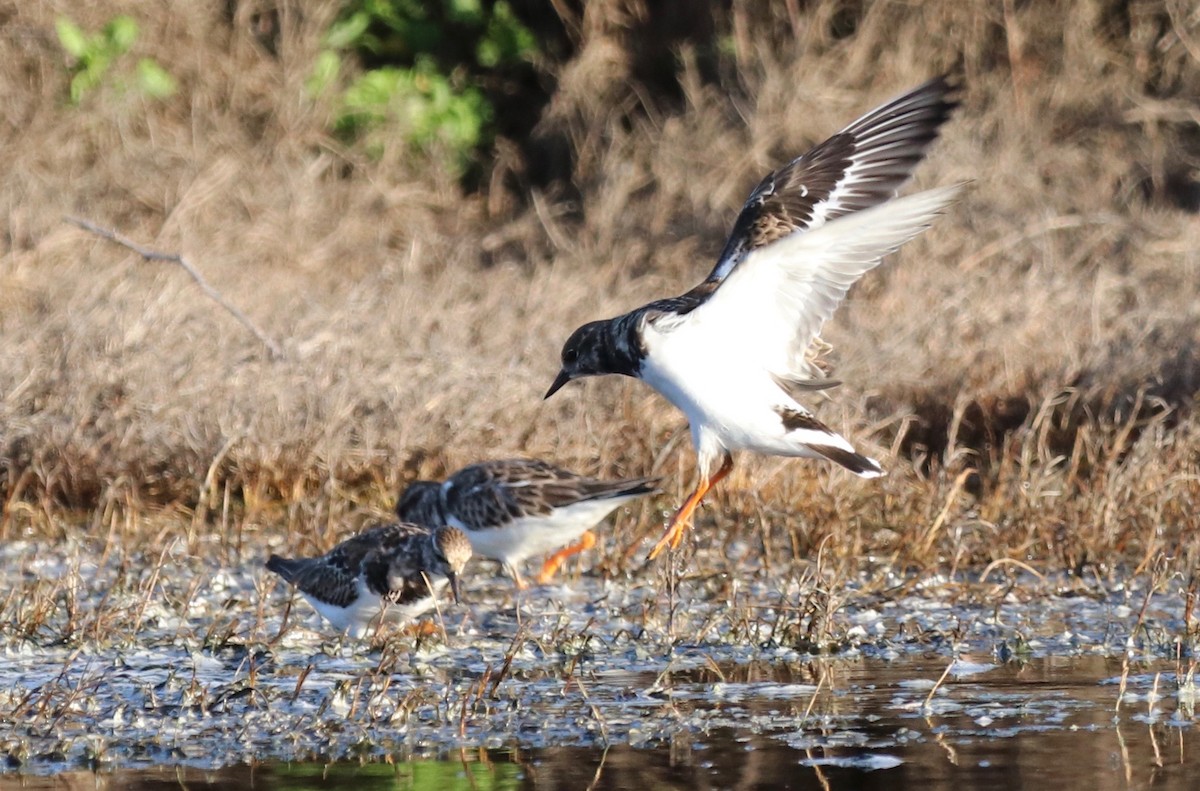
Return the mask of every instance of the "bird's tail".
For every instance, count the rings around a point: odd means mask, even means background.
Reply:
[[[657,478],[636,478],[611,481],[598,482],[588,488],[589,499],[604,499],[640,496],[658,492],[661,479]]]
[[[865,478],[872,478],[879,477],[885,474],[879,463],[875,460],[852,450],[848,450],[834,446],[828,446],[809,443],[808,447],[815,452],[828,459],[844,467],[855,474]]]
[[[883,475],[884,471],[877,461],[855,451],[852,445],[842,436],[828,427],[805,409],[779,405],[776,410],[790,439],[805,450],[799,455],[814,455],[834,462],[862,477],[871,478]]]

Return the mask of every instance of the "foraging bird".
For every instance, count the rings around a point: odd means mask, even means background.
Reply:
[[[415,481],[401,494],[395,510],[402,520],[426,525],[449,524],[464,530],[476,554],[500,561],[510,571],[519,590],[527,587],[519,572],[519,564],[528,557],[559,550],[545,562],[536,579],[539,584],[547,583],[567,557],[593,547],[596,540],[590,529],[621,504],[656,491],[656,480],[645,478],[600,480],[582,476],[540,460],[511,459],[481,462],[459,470],[443,482]]]
[[[358,638],[367,636],[380,620],[407,622],[432,607],[439,592],[449,583],[455,602],[459,602],[459,577],[471,554],[470,542],[461,530],[446,525],[432,529],[412,524],[401,523],[374,527],[339,544],[323,556],[313,558],[289,559],[272,554],[265,567],[296,586],[311,606],[337,630]]]
[[[686,414],[698,457],[699,484],[673,517],[649,558],[678,545],[704,495],[733,468],[732,451],[745,450],[771,455],[828,459],[868,479],[883,474],[879,462],[858,453],[848,441],[816,419],[798,400],[807,392],[832,386],[808,355],[825,321],[830,318],[852,284],[889,254],[925,230],[955,197],[960,185],[895,198],[957,104],[951,82],[941,76],[876,109],[764,179],[751,193],[715,266],[706,280],[681,296],[658,300],[618,317],[584,324],[571,335],[561,351],[561,370],[547,392],[547,399],[574,378],[617,373],[645,381]]]

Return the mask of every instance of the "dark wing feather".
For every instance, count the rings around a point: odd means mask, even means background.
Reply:
[[[588,478],[540,460],[513,459],[480,463],[455,474],[446,493],[447,509],[474,529],[501,526],[523,517],[549,515],[557,508],[592,499],[647,493],[654,490],[654,480],[636,479],[605,481]]]
[[[446,510],[469,528],[476,530],[505,525],[524,515],[521,501],[513,495],[511,487],[505,483],[515,475],[515,470],[505,468],[508,462],[487,462],[466,467],[453,475],[445,489]],[[529,469],[538,469],[536,464]]]
[[[716,264],[706,281],[720,283],[751,251],[795,232],[812,229],[831,219],[880,204],[893,197],[909,177],[957,104],[953,96],[957,88],[943,75],[870,112],[797,159],[767,176],[751,193]]]
[[[266,567],[278,574],[285,580],[307,595],[335,606],[346,607],[357,597],[356,579],[358,570],[352,573],[339,563],[332,562],[326,557],[294,559],[287,559],[272,555]]]
[[[430,530],[420,525],[407,522],[397,522],[371,528],[337,546],[331,551],[330,556],[344,550],[349,557],[356,558],[356,562],[360,564],[365,556],[371,553],[389,553],[416,538],[430,535]]]
[[[366,569],[365,564],[372,562],[410,540],[415,535],[427,535],[428,531],[415,525],[399,523],[371,528],[340,543],[324,556],[314,558],[286,559],[273,555],[267,564],[267,568],[312,597],[336,606],[347,606],[357,597],[357,579]],[[368,575],[368,586],[380,593],[372,579]],[[384,582],[381,588],[386,588],[386,561],[384,567]]]
[[[433,528],[440,527],[446,523],[441,500],[442,483],[431,481],[422,481],[418,480],[411,483],[398,498],[395,511],[400,520]]]
[[[391,576],[398,570],[392,567],[392,558],[389,554],[381,552],[372,552],[363,562],[362,570],[369,590],[385,598],[393,604],[402,605],[411,603],[431,595],[430,585],[432,578],[421,570],[419,563],[414,563],[399,575],[399,587],[395,587],[396,578]]]
[[[656,491],[660,479],[650,478],[639,478],[606,480],[578,477],[573,486],[563,492],[546,495],[556,505],[566,505],[586,500],[606,499],[649,494]],[[561,496],[561,500],[555,501],[555,496]]]
[[[716,290],[720,282],[710,275],[709,279],[699,284],[687,292],[679,296],[660,299],[648,304],[629,315],[644,315],[647,322],[657,325],[661,320],[673,321],[690,313],[705,302]]]

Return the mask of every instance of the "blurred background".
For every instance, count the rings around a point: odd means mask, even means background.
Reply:
[[[80,529],[112,541],[179,534],[324,549],[356,527],[386,514],[398,487],[484,458],[535,455],[593,475],[666,474],[666,494],[619,538],[650,531],[690,486],[694,461],[682,416],[644,385],[611,377],[576,384],[544,403],[562,342],[577,325],[687,290],[706,275],[745,196],[764,174],[891,97],[942,71],[960,76],[964,103],[916,176],[919,187],[970,180],[967,196],[930,231],[860,282],[826,330],[839,387],[813,406],[891,472],[870,485],[812,462],[746,458],[700,520],[805,555],[830,535],[836,556],[888,553],[910,563],[977,563],[1009,556],[1077,568],[1109,556],[1140,560],[1184,545],[1198,513],[1200,461],[1191,402],[1200,384],[1200,7],[1183,0],[1084,0],[1080,2],[651,2],[647,0],[348,0],[325,3],[227,0],[190,3],[0,3],[0,535],[57,538]],[[171,263],[152,262],[63,221],[81,216],[156,250],[180,254],[283,350],[276,356]]]

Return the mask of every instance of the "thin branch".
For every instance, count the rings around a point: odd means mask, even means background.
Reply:
[[[283,358],[282,348],[254,324],[241,310],[224,298],[222,294],[210,285],[199,272],[178,253],[166,253],[143,247],[113,230],[103,228],[88,220],[70,216],[64,217],[64,221],[132,250],[147,261],[159,261],[177,264],[193,279],[208,296],[224,308],[266,346],[273,360]]]

